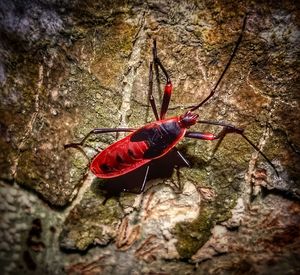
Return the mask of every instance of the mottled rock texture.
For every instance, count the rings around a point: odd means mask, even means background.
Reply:
[[[300,274],[300,214],[299,47],[300,41],[299,18],[299,3],[295,1],[153,1],[114,1],[0,0],[0,209],[3,214],[0,218],[0,274],[194,274]],[[153,39],[157,39],[158,55],[170,74],[174,89],[168,116],[179,115],[205,98],[217,82],[231,55],[240,34],[243,20],[247,13],[247,19],[242,41],[230,67],[221,82],[214,96],[198,112],[201,119],[227,122],[246,129],[245,133],[271,160],[279,174],[239,135],[230,134],[221,142],[186,139],[177,146],[190,162],[190,167],[174,167],[171,156],[153,164],[150,173],[152,178],[143,194],[110,192],[121,190],[121,182],[112,182],[96,179],[88,169],[88,160],[81,151],[73,148],[64,149],[64,144],[81,140],[92,128],[139,127],[154,119],[148,100],[149,64],[151,60]],[[101,150],[125,135],[104,134],[90,137],[82,148],[90,159]],[[195,125],[192,130],[218,133],[221,129],[217,126]],[[161,100],[161,92],[165,79],[162,73],[159,77],[162,88],[154,87],[154,96],[158,107]],[[137,175],[127,179],[126,185],[137,185]]]

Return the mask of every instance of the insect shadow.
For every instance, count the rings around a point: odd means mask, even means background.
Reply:
[[[133,171],[117,178],[105,179],[95,178],[92,184],[92,189],[95,193],[105,195],[104,205],[108,199],[112,197],[119,197],[122,192],[136,193],[137,194],[141,193],[141,185],[136,183],[143,183],[145,176],[145,169],[148,167],[141,167]],[[173,176],[174,169],[176,169],[178,178],[176,179],[180,182],[179,173],[179,169],[183,167],[190,167],[183,159],[179,157],[177,149],[173,149],[161,158],[155,159],[152,161],[149,167],[149,171],[147,177],[147,186],[150,187],[151,185],[151,180],[160,179],[169,179]],[[174,184],[174,189],[178,189],[178,193],[180,188],[181,184],[179,183],[179,187]]]

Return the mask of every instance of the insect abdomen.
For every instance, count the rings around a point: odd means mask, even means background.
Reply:
[[[144,152],[149,148],[145,142],[140,142],[134,143],[130,142],[129,137],[125,137],[125,138],[121,140],[110,146],[99,154],[91,163],[91,169],[94,174],[99,177],[106,178],[120,175],[124,174],[124,171],[128,172],[135,169],[140,166],[144,164],[143,161]]]

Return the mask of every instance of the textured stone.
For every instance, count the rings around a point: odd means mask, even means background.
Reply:
[[[83,274],[192,274],[245,273],[268,274],[299,273],[299,199],[300,195],[299,128],[299,5],[293,1],[168,1],[101,1],[13,0],[0,2],[0,106],[0,210],[4,213],[0,218],[1,239],[0,264],[7,274],[29,273],[44,274],[78,273]],[[198,111],[200,119],[224,121],[246,128],[245,133],[271,160],[279,174],[238,135],[228,135],[221,143],[186,139],[178,147],[190,162],[191,167],[181,167],[177,174],[170,159],[165,159],[164,167],[157,165],[152,167],[152,179],[143,195],[124,193],[108,198],[100,187],[111,183],[95,179],[88,170],[88,161],[80,151],[72,148],[64,149],[66,143],[80,140],[94,127],[138,127],[154,120],[148,101],[148,79],[152,40],[156,37],[159,56],[170,74],[174,88],[168,116],[181,114],[207,96],[218,80],[230,57],[240,33],[243,19],[247,12],[247,22],[242,41],[230,67],[213,97]],[[90,137],[83,148],[89,158],[124,135],[107,134]],[[190,130],[218,132],[219,127],[197,124]],[[161,100],[158,89],[154,84],[154,96],[158,106]],[[113,189],[123,189],[118,181]],[[161,84],[165,82],[164,76],[160,75]],[[134,178],[129,184],[136,185]]]

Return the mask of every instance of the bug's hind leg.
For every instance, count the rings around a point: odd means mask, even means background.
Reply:
[[[179,150],[175,147],[173,150],[175,151],[178,157],[177,159],[177,163],[178,167],[187,166],[185,167],[190,167],[190,165],[187,159],[183,156]]]
[[[190,167],[190,163],[188,161],[181,153],[177,148],[174,148],[174,150],[176,153],[178,157],[176,161],[178,163],[175,165],[176,175],[176,179],[178,183],[179,184],[174,183],[174,186],[178,188],[177,189],[178,191],[175,190],[176,193],[182,193],[183,191],[184,186],[182,183],[180,175],[180,168],[183,167]]]
[[[149,165],[145,165],[131,172],[116,178],[108,179],[106,179],[103,185],[103,189],[108,193],[113,194],[124,192],[138,194],[142,193],[145,189],[146,183],[147,183],[148,175],[150,169]]]
[[[183,191],[184,186],[182,182],[181,181],[180,171],[180,167],[176,165],[174,166],[175,172],[166,182],[169,187],[171,187],[171,188],[175,194],[181,194]]]
[[[175,164],[174,166],[176,174],[174,175],[175,179],[172,176],[171,178],[172,186],[173,184],[174,188],[172,188],[176,194],[181,194],[183,191],[184,186],[181,180],[180,168],[183,167],[190,167],[190,165],[188,161],[181,153],[177,148],[175,148],[173,149],[175,156],[174,162]]]
[[[84,145],[85,141],[93,134],[98,134],[116,132],[132,132],[136,129],[132,128],[96,128],[92,130],[79,142],[77,142],[66,144],[64,146],[65,149],[70,148],[77,148]]]
[[[138,194],[140,194],[144,192],[147,180],[150,167],[146,165],[144,169],[142,169],[142,173],[140,173],[142,177],[138,178],[136,181],[140,183],[138,185],[139,189],[127,189],[128,187],[123,189],[124,192],[128,192]]]
[[[168,181],[170,186],[174,191],[176,193],[181,193],[182,189],[181,187],[182,185],[178,176],[180,171],[181,166],[182,167],[189,167],[189,163],[185,158],[179,151],[177,148],[174,148],[167,153],[167,154],[160,158],[156,159],[151,162],[151,169],[149,173],[149,179],[163,179]],[[176,169],[176,174],[174,173],[174,169]],[[171,183],[170,181],[169,179],[171,179]]]
[[[115,197],[119,198],[121,193],[123,192],[135,194],[140,194],[144,192],[146,185],[148,177],[148,173],[150,168],[149,165],[138,168],[137,170],[116,178],[108,179],[102,181],[101,188],[105,193],[105,197],[102,203],[104,204],[111,198]]]
[[[136,129],[130,128],[95,128],[86,135],[80,142],[76,142],[67,144],[64,145],[64,149],[71,148],[75,148],[81,152],[90,163],[90,159],[87,155],[82,147],[87,139],[93,134],[98,134],[114,132],[131,132],[135,130]],[[98,150],[90,146],[87,146],[98,152],[99,152]]]
[[[244,134],[244,129],[235,127],[235,126],[223,122],[211,121],[199,120],[198,123],[200,123],[212,125],[222,126],[223,128],[218,134],[198,132],[193,132],[187,131],[185,135],[185,137],[200,139],[205,140],[215,140],[217,139],[222,141],[223,138],[228,134],[233,133],[238,134],[241,136],[263,157],[274,170],[275,171],[277,176],[279,177],[279,173],[275,167],[266,155]],[[220,141],[217,145],[217,147],[220,143]]]

